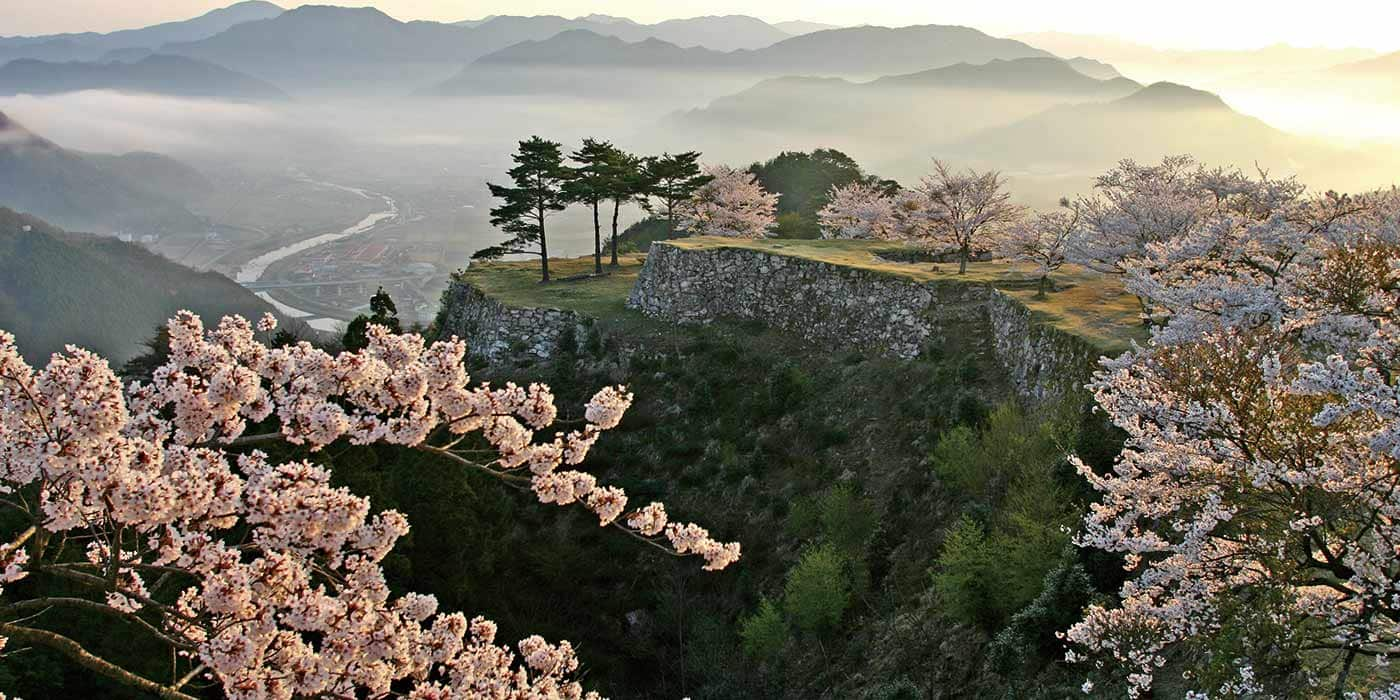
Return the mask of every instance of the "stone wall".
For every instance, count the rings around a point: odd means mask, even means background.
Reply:
[[[575,339],[583,337],[585,318],[574,312],[555,309],[520,308],[508,307],[489,297],[469,283],[454,279],[444,293],[441,314],[438,321],[440,334],[444,336],[456,335],[467,340],[470,352],[494,362],[512,354],[523,354],[543,358],[551,356],[557,348],[561,337],[572,330]]]
[[[822,346],[912,359],[933,342],[955,352],[991,353],[1002,367],[1016,392],[1028,401],[1038,403],[1060,397],[1085,384],[1099,353],[1087,342],[1052,327],[1034,322],[1028,309],[990,285],[953,280],[918,282],[878,272],[742,248],[689,249],[660,242],[653,244],[627,305],[649,316],[681,323],[702,323],[722,317],[758,320]]]

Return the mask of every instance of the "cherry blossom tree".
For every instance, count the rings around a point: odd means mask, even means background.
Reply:
[[[571,644],[528,637],[512,648],[498,643],[493,622],[439,609],[432,595],[391,595],[380,563],[410,525],[398,511],[373,512],[368,500],[331,484],[329,470],[306,460],[277,462],[256,448],[277,442],[316,452],[336,442],[389,444],[419,450],[531,491],[542,503],[586,508],[604,525],[677,555],[698,555],[708,571],[722,569],[740,557],[739,544],[717,542],[699,525],[670,522],[660,502],[629,509],[627,494],[578,469],[599,435],[617,425],[634,398],[622,387],[604,388],[587,405],[576,429],[542,437],[559,415],[548,386],[472,386],[462,364],[466,345],[456,338],[433,343],[370,325],[368,348],[332,356],[305,343],[272,350],[255,339],[276,326],[270,315],[256,326],[232,316],[207,331],[198,317],[184,311],[169,322],[170,357],[149,382],[123,386],[102,358],[71,346],[37,371],[23,361],[10,334],[0,332],[0,502],[17,525],[0,540],[0,583],[11,584],[0,599],[0,635],[10,644],[48,647],[96,674],[163,698],[188,698],[194,681],[213,681],[231,698],[382,697],[392,692],[421,700],[453,698],[592,698],[572,676],[579,664]],[[177,662],[168,678],[150,679],[94,654],[81,641],[44,628],[44,612],[67,609],[126,623],[170,649]]]
[[[1012,202],[1004,179],[998,171],[977,172],[973,170],[958,173],[940,160],[934,159],[934,173],[925,177],[915,191],[904,195],[897,209],[904,224],[902,231],[906,237],[939,245],[955,251],[959,260],[959,274],[963,274],[974,250],[990,250],[993,238],[1023,215],[1023,209]]]
[[[817,213],[824,238],[869,239],[886,239],[895,237],[899,223],[895,213],[895,202],[881,187],[863,182],[857,182],[842,186],[833,186],[828,196],[828,204]]]
[[[710,235],[741,238],[766,238],[776,224],[775,214],[778,196],[765,191],[752,173],[720,165],[707,167],[705,173],[709,180],[698,188],[690,200],[680,208],[679,227],[696,235]]]
[[[1209,208],[1206,193],[1200,186],[1201,167],[1191,156],[1168,156],[1158,165],[1142,165],[1127,159],[1096,179],[1092,195],[1079,197],[1071,206],[1077,211],[1080,227],[1070,241],[1068,251],[1070,261],[1101,272],[1120,274],[1126,272],[1122,265],[1125,260],[1143,257],[1149,245],[1184,235],[1206,217]]]
[[[1192,170],[1191,201],[1157,192],[1182,189],[1177,160],[1135,183],[1120,178],[1133,169],[1122,164],[1108,179],[1152,195],[1120,207],[1126,230],[1146,231],[1140,222],[1169,222],[1170,236],[1132,243],[1136,250],[1113,262],[1136,292],[1152,299],[1158,323],[1148,344],[1104,363],[1091,385],[1100,407],[1129,437],[1113,471],[1097,474],[1081,462],[1078,469],[1101,496],[1085,519],[1078,544],[1122,554],[1129,574],[1116,605],[1091,604],[1082,621],[1066,631],[1069,661],[1085,661],[1124,684],[1132,698],[1147,692],[1170,659],[1184,665],[1191,697],[1334,696],[1397,697],[1400,686],[1384,680],[1362,683],[1354,672],[1358,657],[1382,667],[1400,647],[1400,390],[1396,385],[1400,354],[1400,198],[1395,192],[1308,195],[1296,182],[1226,170]]]
[[[1062,210],[1040,212],[1011,226],[998,240],[999,253],[1009,260],[1034,264],[1038,282],[1037,296],[1044,297],[1049,283],[1049,276],[1065,264],[1067,242],[1078,226],[1078,213],[1065,201]]]

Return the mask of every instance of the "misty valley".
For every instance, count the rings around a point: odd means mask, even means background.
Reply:
[[[770,12],[654,18],[621,0],[550,14],[424,19],[374,4],[285,6],[248,0],[200,14],[124,1],[72,0],[79,15],[24,0],[9,20],[62,33],[0,28],[0,700],[7,698],[725,698],[1400,698],[1400,422],[1400,46],[1145,43],[1145,27],[1032,23],[1015,0],[991,2],[1007,22],[982,29],[936,7],[900,9],[927,22],[842,22],[860,9],[812,7],[804,18],[772,22]],[[169,19],[125,29],[117,9]]]

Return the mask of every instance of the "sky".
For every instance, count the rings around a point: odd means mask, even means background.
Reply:
[[[771,21],[800,19],[846,25],[965,24],[999,36],[1020,32],[1052,30],[1111,35],[1164,47],[1195,48],[1251,48],[1281,42],[1302,46],[1362,47],[1385,51],[1400,50],[1400,2],[1391,0],[1275,0],[983,0],[955,2],[943,0],[564,0],[321,0],[327,4],[374,6],[397,18],[448,21],[477,18],[492,14],[555,14],[571,16],[593,13],[620,15],[647,22],[709,14],[749,14]],[[228,0],[1,0],[0,36],[111,30],[184,19],[232,2]],[[281,1],[284,6],[301,4]]]

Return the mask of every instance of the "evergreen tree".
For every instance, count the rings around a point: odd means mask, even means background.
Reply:
[[[651,208],[647,195],[651,188],[651,184],[643,167],[645,160],[616,148],[606,166],[607,198],[613,203],[611,246],[611,265],[615,267],[619,265],[618,256],[618,221],[621,204],[635,201],[644,208]]]
[[[817,149],[809,153],[786,151],[762,163],[754,163],[749,169],[765,190],[779,195],[777,214],[779,222],[778,237],[807,238],[819,238],[821,229],[818,212],[830,203],[830,195],[833,189],[860,184],[881,190],[891,196],[899,191],[898,183],[866,174],[855,160],[837,149]]]
[[[692,198],[696,190],[708,182],[710,178],[702,173],[699,163],[700,152],[691,151],[673,155],[668,153],[661,156],[647,159],[643,168],[644,177],[647,184],[647,195],[657,199],[664,209],[670,232],[674,235],[677,218],[677,208]]]
[[[492,196],[502,200],[501,205],[490,210],[491,224],[514,236],[503,243],[480,250],[473,255],[473,259],[494,259],[509,254],[539,255],[541,262],[541,281],[549,281],[548,252],[545,225],[548,215],[565,209],[568,201],[563,187],[572,179],[573,170],[564,165],[561,144],[535,136],[519,143],[519,151],[512,157],[517,166],[507,172],[515,186],[505,186],[487,183]]]
[[[370,300],[371,316],[360,314],[350,322],[342,338],[342,346],[349,351],[358,351],[368,346],[367,330],[370,324],[382,326],[396,334],[402,332],[396,306],[387,291],[380,287]]]
[[[579,165],[574,171],[574,177],[565,184],[564,194],[571,201],[587,205],[591,208],[595,238],[595,273],[602,274],[602,246],[599,213],[600,204],[608,198],[612,191],[610,180],[612,162],[616,160],[619,151],[610,143],[589,138],[584,140],[582,148],[570,154],[570,159]]]

